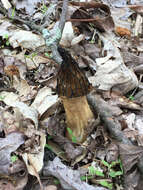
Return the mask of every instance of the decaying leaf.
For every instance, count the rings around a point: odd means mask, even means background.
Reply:
[[[32,103],[31,107],[35,108],[38,112],[40,116],[46,111],[49,109],[58,102],[58,96],[56,95],[52,95],[52,91],[51,88],[45,87],[41,89],[40,89],[36,97],[35,98],[34,102]]]
[[[97,71],[94,77],[94,82],[92,79],[92,85],[97,87],[98,89],[105,90],[111,90],[119,92],[123,94],[127,93],[128,92],[138,86],[138,80],[135,74],[125,66],[124,62],[122,57],[118,46],[114,40],[111,40],[112,37],[108,37],[110,36],[108,33],[108,36],[99,34],[100,37],[104,44],[103,53],[103,55],[106,51],[107,55],[106,57],[98,58],[96,59],[97,67]]]
[[[9,38],[9,42],[12,46],[14,48],[21,46],[21,47],[29,49],[35,50],[37,47],[42,46],[45,44],[44,39],[40,36],[29,31],[25,31],[18,28],[14,25],[13,26],[10,22],[3,20],[1,20],[0,23],[0,35],[1,37],[7,34]],[[8,29],[10,26],[11,30]]]
[[[64,159],[62,160],[68,161],[68,159],[65,153],[58,144],[55,143],[49,140],[48,143],[48,145],[52,152],[54,152],[58,157]]]
[[[16,132],[14,132],[9,134],[4,138],[0,138],[0,172],[1,174],[5,173],[8,174],[9,172],[9,168],[11,160],[10,159],[11,153],[15,151],[19,146],[23,144],[25,140],[24,139],[24,135],[22,133]]]
[[[26,166],[24,162],[18,159],[17,160],[11,163],[9,170],[9,179],[12,179],[13,185],[14,183],[15,190],[22,190],[25,186],[27,184],[28,178],[28,174]],[[4,179],[6,180],[7,179],[7,184],[8,182],[8,180],[6,177]]]
[[[25,9],[27,13],[31,15],[36,11],[35,8],[36,6],[35,5],[39,2],[41,2],[41,0],[23,0],[21,1],[17,0],[15,1],[16,9],[20,10],[18,9]]]
[[[143,148],[142,146],[138,146],[123,144],[119,144],[120,155],[121,157],[124,168],[124,172],[126,173],[130,171],[132,168],[132,167],[136,165],[139,159],[143,154]]]
[[[22,156],[24,160],[27,167],[28,171],[31,175],[33,175],[37,177],[38,174],[41,170],[43,166],[44,150],[44,149],[46,142],[45,134],[42,134],[41,132],[40,141],[40,146],[41,150],[36,154],[37,153],[33,154],[35,153],[31,154],[33,153],[23,153]]]
[[[123,144],[119,144],[120,155],[120,159],[121,158],[124,170],[125,182],[125,188],[128,189],[135,189],[135,188],[138,184],[140,175],[139,174],[137,167],[137,164],[140,158],[142,157],[143,153],[143,148],[141,145],[140,147],[138,146]]]
[[[20,116],[18,119],[15,115],[15,114],[10,113],[10,110],[6,109],[8,110],[5,110],[1,112],[1,116],[0,120],[2,124],[5,135],[6,135],[12,132],[18,131],[20,126],[20,121],[19,123]]]
[[[116,106],[114,105],[121,107],[119,108],[124,108],[132,110],[142,110],[143,108],[138,104],[130,100],[124,96],[117,96],[113,98],[109,101],[110,104]]]
[[[98,28],[100,31],[104,32],[103,31],[109,32],[113,30],[114,28],[114,21],[113,21],[109,7],[105,4],[99,3],[97,3],[93,1],[89,2],[71,2],[72,5],[76,6],[80,6],[80,8],[74,12],[72,16],[71,17],[70,21],[75,22],[93,23],[97,29]],[[93,10],[94,8],[94,12]]]
[[[27,105],[22,102],[17,102],[19,101],[15,102],[11,102],[10,106],[17,108],[18,108],[21,113],[26,119],[31,119],[29,120],[33,121],[34,124],[37,129],[38,127],[38,114],[37,110],[32,107],[27,106]]]

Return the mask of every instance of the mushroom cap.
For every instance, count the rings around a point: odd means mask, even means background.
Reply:
[[[84,73],[79,67],[77,63],[72,57],[69,53],[69,52],[64,49],[60,47],[59,46],[58,50],[63,60],[57,76],[57,92],[59,96],[65,96],[69,98],[71,98],[83,96],[87,94],[91,91],[91,85],[88,80]]]

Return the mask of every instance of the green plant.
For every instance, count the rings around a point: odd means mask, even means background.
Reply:
[[[35,67],[37,67],[36,63],[34,61],[34,57],[38,55],[37,54],[36,52],[31,53],[33,54],[27,55],[25,53],[24,58],[25,56],[25,62],[27,57],[27,59],[29,59],[34,63]]]
[[[73,131],[68,127],[67,126],[67,130],[69,134],[70,136],[71,134],[72,141],[73,143],[77,143],[77,139],[76,138],[73,134]]]
[[[45,53],[45,56],[49,58],[52,58],[52,53]]]
[[[12,10],[11,18],[13,19],[15,14],[15,6]]]
[[[41,8],[41,12],[44,14],[47,12],[48,8],[46,5],[44,0],[43,0]]]
[[[106,187],[107,187],[107,188],[112,190],[113,188],[113,184],[108,182],[107,180],[99,180],[98,183],[103,186]]]
[[[82,176],[79,178],[83,181],[87,181],[87,179],[93,179],[95,177],[93,176]]]
[[[110,177],[115,178],[116,176],[120,176],[123,175],[123,169],[122,164],[120,159],[116,161],[114,161],[110,164],[104,160],[102,160],[102,164],[108,168],[108,173]],[[112,168],[116,166],[119,165],[120,166],[120,170],[118,171],[116,171]]]
[[[54,179],[54,184],[56,185],[60,184],[60,181],[58,179]]]
[[[89,173],[89,175],[94,175],[104,177],[104,175],[102,171],[98,169],[97,170],[94,166],[90,166],[88,167]]]
[[[135,99],[133,95],[130,95],[129,98],[129,100],[134,101],[134,99]]]
[[[45,143],[45,148],[49,148],[47,149],[52,150],[52,147],[50,145],[46,144]]]
[[[41,10],[44,15],[48,9],[46,5],[43,5]]]
[[[19,158],[15,155],[11,156],[11,162],[13,163],[17,161],[18,159]]]
[[[6,45],[9,46],[10,45],[9,38],[8,34],[4,34],[3,39],[7,40],[6,41]]]
[[[5,97],[6,96],[0,96],[0,101],[3,101]]]

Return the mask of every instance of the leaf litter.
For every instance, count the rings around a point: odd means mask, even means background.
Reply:
[[[4,189],[45,189],[49,190],[60,189],[99,189],[135,189],[142,190],[142,148],[143,144],[142,113],[142,38],[142,5],[138,0],[130,1],[109,1],[103,0],[99,2],[86,1],[70,2],[68,6],[67,20],[61,37],[60,44],[70,52],[81,68],[92,85],[92,93],[87,96],[87,98],[95,118],[95,121],[88,121],[88,135],[84,143],[79,143],[71,130],[68,130],[72,138],[68,139],[66,132],[67,125],[66,118],[66,114],[62,102],[58,97],[57,92],[57,74],[59,70],[59,65],[51,59],[51,51],[38,29],[32,28],[34,26],[47,27],[50,31],[54,26],[56,22],[60,20],[63,1],[46,1],[36,0],[8,1],[9,0],[0,2],[1,21],[0,22],[0,50],[1,54],[0,59],[0,171],[0,186]],[[55,177],[60,182],[55,184],[55,178],[48,182],[49,175]],[[33,182],[31,176],[35,176]],[[28,184],[31,179],[31,186]],[[45,178],[47,183],[44,182]]]

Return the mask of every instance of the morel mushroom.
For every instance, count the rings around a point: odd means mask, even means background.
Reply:
[[[79,67],[75,60],[72,57],[67,51],[60,47],[58,49],[59,52],[62,57],[63,61],[59,70],[57,78],[57,92],[61,99],[63,103],[66,114],[66,117],[67,127],[71,129],[72,131],[72,136],[67,130],[66,135],[66,136],[71,139],[72,139],[73,136],[76,137],[77,142],[80,143],[86,140],[86,138],[90,130],[89,128],[89,124],[94,118],[94,116],[89,106],[87,101],[86,96],[90,91],[91,90],[91,86],[87,79],[85,75]]]

